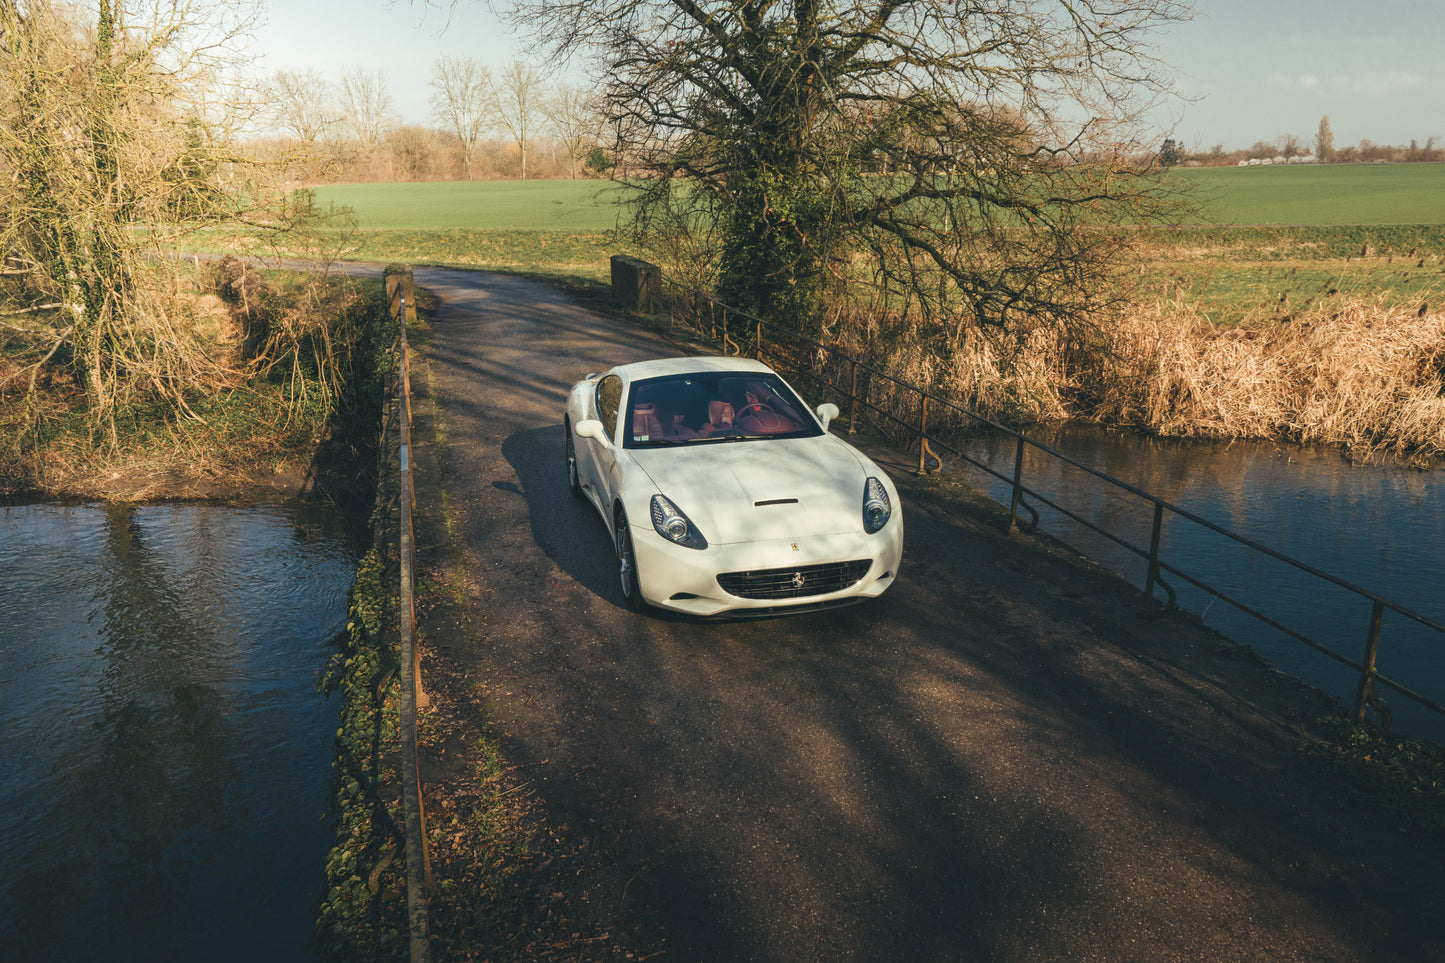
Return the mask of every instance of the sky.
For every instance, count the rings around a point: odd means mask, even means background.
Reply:
[[[1194,19],[1171,27],[1156,40],[1156,55],[1175,68],[1175,86],[1186,98],[1158,114],[1159,138],[1172,134],[1186,149],[1207,151],[1217,144],[1229,151],[1292,134],[1311,144],[1323,115],[1329,115],[1336,148],[1368,139],[1378,144],[1402,145],[1435,137],[1445,144],[1445,2],[1428,0],[1193,0]],[[480,0],[428,3],[415,0],[266,0],[266,22],[255,34],[260,71],[315,68],[334,81],[352,67],[384,71],[398,112],[405,123],[431,125],[426,83],[433,61],[444,54],[476,57],[497,73],[512,58],[541,62]]]

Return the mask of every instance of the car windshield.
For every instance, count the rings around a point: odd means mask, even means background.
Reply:
[[[780,378],[769,372],[738,371],[734,372],[711,372],[659,377],[633,383],[625,416],[625,447],[636,448],[809,437],[822,434],[820,427],[794,393]]]

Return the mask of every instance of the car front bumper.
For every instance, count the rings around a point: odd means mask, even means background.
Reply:
[[[632,526],[632,539],[644,599],[655,607],[702,617],[764,615],[808,611],[879,596],[895,581],[902,555],[902,522],[897,516],[881,531],[870,536],[861,532],[763,540],[708,547],[702,551],[681,547],[660,536],[651,526]],[[792,569],[802,580],[797,597],[744,598],[727,592],[719,585],[718,574]],[[863,559],[872,561],[865,573],[855,582],[838,590],[812,594],[806,583],[812,567]]]

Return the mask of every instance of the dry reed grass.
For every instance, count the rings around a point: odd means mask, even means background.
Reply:
[[[930,339],[902,321],[841,325],[837,347],[895,378],[926,389],[984,417],[1017,427],[1074,418],[1174,437],[1259,438],[1339,445],[1358,453],[1389,450],[1418,459],[1445,458],[1445,314],[1389,308],[1364,300],[1332,302],[1256,329],[1216,328],[1189,305],[1162,303],[1083,333],[1039,328],[1006,332],[969,328]],[[869,404],[902,421],[917,422],[918,402],[908,394],[875,377],[865,387]],[[967,418],[936,409],[930,416],[931,431],[969,427]],[[833,364],[834,383],[846,383],[846,366]]]
[[[1078,414],[1103,423],[1134,426],[1163,435],[1186,437],[1268,437],[1432,457],[1445,456],[1445,318],[1437,313],[1386,308],[1363,300],[1330,305],[1276,324],[1250,330],[1218,329],[1168,305],[1124,318],[1102,335],[1093,366],[1092,387],[1075,405]]]
[[[164,476],[172,491],[195,489],[194,481],[279,474],[295,460],[312,458],[358,364],[359,345],[371,322],[368,297],[354,285],[308,275],[275,289],[255,271],[233,262],[210,267],[195,278],[172,276],[151,302],[162,307],[165,341],[154,365],[139,369],[138,383],[121,396],[113,417],[117,429],[107,440],[88,428],[84,395],[66,367],[46,363],[58,336],[44,318],[32,324],[24,341],[12,329],[0,344],[0,491],[107,493],[109,481],[125,481],[133,498],[149,494],[136,480]]]
[[[1045,329],[1005,331],[968,327],[945,338],[928,338],[907,321],[892,320],[862,325],[842,325],[836,343],[844,352],[901,381],[924,388],[985,417],[1011,424],[1027,424],[1067,419],[1071,414],[1064,400],[1063,349],[1058,337]],[[880,380],[875,393],[886,390]],[[882,397],[869,398],[875,404]]]

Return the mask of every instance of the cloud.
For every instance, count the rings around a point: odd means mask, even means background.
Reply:
[[[1302,74],[1291,76],[1276,74],[1267,78],[1266,83],[1271,86],[1294,90],[1303,90],[1308,91],[1318,89],[1321,84],[1320,78],[1313,74]]]
[[[1423,73],[1407,71],[1374,71],[1360,74],[1335,76],[1329,79],[1329,88],[1333,92],[1351,95],[1373,97],[1394,95],[1424,89],[1430,86],[1431,82]]]
[[[1370,98],[1391,97],[1430,89],[1435,82],[1424,73],[1413,71],[1395,70],[1321,76],[1311,73],[1289,74],[1272,74],[1264,80],[1268,86],[1288,91],[1301,92],[1326,91],[1330,94]]]

